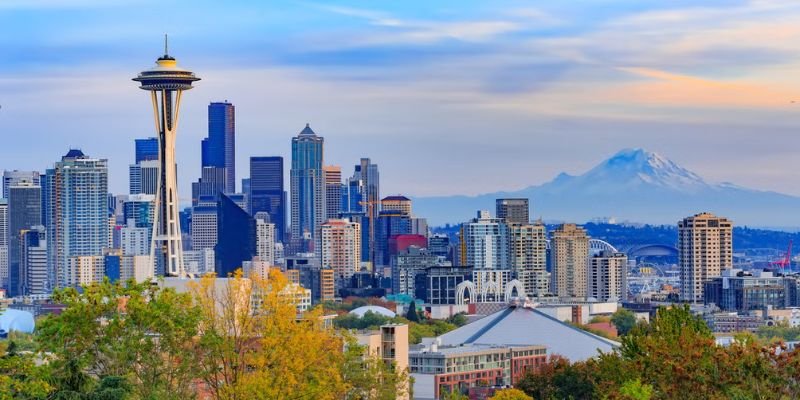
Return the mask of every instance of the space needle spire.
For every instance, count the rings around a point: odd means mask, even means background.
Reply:
[[[175,154],[175,144],[180,104],[183,91],[191,89],[193,82],[200,80],[193,72],[178,67],[176,59],[168,55],[168,40],[165,34],[164,55],[156,60],[156,67],[139,73],[133,80],[140,83],[140,88],[151,93],[155,125],[158,134],[159,150],[159,174],[155,205],[155,213],[150,251],[151,259],[159,271],[163,268],[164,275],[181,277],[185,276],[179,214],[179,199],[177,189],[177,176]]]

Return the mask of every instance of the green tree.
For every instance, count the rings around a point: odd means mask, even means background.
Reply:
[[[409,321],[414,322],[420,322],[420,319],[416,308],[416,304],[414,300],[412,300],[409,305],[408,311],[407,309],[406,317]]]
[[[637,322],[636,315],[631,311],[623,308],[619,308],[611,317],[611,321],[616,328],[619,335],[622,336],[626,335],[635,327]]]
[[[487,400],[532,400],[534,399],[521,390],[512,388],[497,391],[493,396]]]
[[[48,368],[58,396],[64,398],[77,395],[89,395],[99,385],[101,377],[121,377],[126,379],[135,395],[144,398],[180,399],[192,397],[191,381],[197,374],[193,348],[199,320],[199,309],[195,307],[190,294],[178,294],[173,290],[146,283],[110,283],[107,279],[100,283],[85,286],[81,292],[73,288],[54,291],[54,301],[67,305],[62,314],[49,316],[41,321],[37,336],[42,354],[48,358]]]
[[[8,351],[11,343],[7,342],[0,342],[0,400],[23,399],[45,399],[52,392],[54,388],[47,380],[47,376],[43,367],[37,367],[34,361],[33,354],[29,352],[18,352],[14,350]]]

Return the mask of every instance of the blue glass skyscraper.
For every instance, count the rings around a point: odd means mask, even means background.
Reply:
[[[249,204],[251,216],[261,211],[269,214],[270,222],[275,224],[276,241],[282,241],[286,230],[286,218],[284,180],[284,163],[282,157],[250,157]]]
[[[158,139],[154,137],[139,139],[135,139],[135,163],[140,163],[138,162],[145,161],[158,160],[159,153],[158,144]]]
[[[235,170],[235,107],[226,101],[224,102],[213,102],[208,105],[208,137],[202,141],[201,148],[202,167],[213,167],[225,169],[225,178],[224,193],[234,193],[236,185]]]
[[[293,244],[297,244],[311,239],[317,249],[319,246],[319,231],[321,224],[326,221],[325,210],[326,201],[325,192],[325,183],[323,167],[323,149],[324,139],[318,135],[307,125],[297,136],[292,139],[292,165],[290,173],[291,181],[291,234]],[[317,255],[321,254],[317,250]],[[305,251],[308,249],[299,249]]]
[[[24,294],[23,284],[25,273],[22,263],[21,246],[21,236],[24,231],[41,224],[41,187],[30,182],[21,182],[9,187],[8,210],[8,254],[9,276],[9,295],[13,297]]]
[[[243,261],[250,261],[256,254],[256,222],[233,198],[221,193],[217,205],[217,225],[218,239],[215,248],[215,271],[218,277],[225,277],[242,267]]]

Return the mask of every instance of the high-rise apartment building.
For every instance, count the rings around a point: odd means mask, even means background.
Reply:
[[[3,173],[3,193],[2,198],[8,199],[10,187],[16,185],[23,183],[28,183],[37,186],[41,186],[41,177],[39,171],[26,171],[12,170],[14,171],[5,170]]]
[[[23,231],[42,224],[41,217],[41,202],[42,196],[41,187],[28,181],[21,181],[9,187],[8,210],[8,263],[9,267],[8,284],[9,296],[16,296],[24,294],[24,271],[22,263],[21,242]]]
[[[353,274],[360,270],[361,240],[361,233],[359,224],[343,219],[330,219],[321,226],[321,266],[324,268],[332,268],[335,276],[335,283],[337,288],[342,288],[347,287]]]
[[[551,235],[551,292],[560,297],[572,297],[585,298],[587,293],[587,261],[589,254],[589,237],[584,229],[574,224],[562,224],[553,231]]]
[[[604,250],[597,254],[593,255],[588,259],[587,282],[587,297],[596,299],[601,302],[612,301],[623,301],[627,300],[627,257],[624,253],[614,252]]]
[[[294,247],[303,247],[298,244],[308,241],[313,242],[318,257],[319,253],[319,228],[326,221],[325,208],[326,201],[325,190],[325,183],[323,167],[324,155],[324,139],[318,135],[307,125],[297,136],[292,139],[292,166],[290,171],[291,183],[291,234]]]
[[[721,275],[722,270],[733,268],[733,255],[732,240],[733,224],[730,220],[707,213],[701,213],[678,222],[678,244],[680,276],[681,282],[680,299],[684,301],[697,302],[703,302],[704,283]]]
[[[68,270],[70,259],[81,256],[92,257],[99,256],[101,265],[103,251],[108,245],[109,231],[107,198],[108,190],[108,171],[107,160],[91,158],[85,155],[79,150],[71,150],[47,172],[47,243],[48,247],[49,279],[58,287],[69,286],[79,283],[85,283],[85,268],[77,276],[75,268]],[[80,266],[94,263],[85,260],[79,262]]]
[[[525,198],[504,198],[502,199],[496,199],[496,212],[497,218],[505,220],[507,224],[521,224],[519,225],[529,224],[529,199]]]
[[[549,275],[546,270],[547,244],[546,228],[543,223],[539,222],[534,224],[513,224],[509,225],[510,237],[510,263],[514,277],[522,283],[527,296],[542,296],[548,293],[550,288]]]
[[[224,193],[232,193],[236,192],[235,163],[235,108],[230,102],[211,102],[208,107],[208,137],[202,141],[202,167],[214,167],[224,169],[224,183],[222,187]]]
[[[284,187],[284,161],[282,157],[250,157],[249,209],[252,216],[260,212],[265,212],[269,214],[269,222],[275,225],[275,241],[283,241],[286,233],[286,193]]]
[[[342,205],[342,192],[341,167],[337,166],[325,166],[323,168],[325,177],[326,193],[326,219],[333,219],[340,218],[341,207]]]
[[[509,246],[509,227],[502,219],[492,218],[489,211],[478,211],[477,217],[462,225],[462,249],[464,257],[464,265],[473,267],[473,281],[477,292],[482,293],[486,290],[495,289],[492,294],[496,300],[501,294],[499,288],[504,288],[511,277]],[[494,284],[487,286],[490,281]]]
[[[39,225],[30,228],[21,232],[21,265],[24,272],[22,285],[24,294],[29,295],[42,295],[49,294],[51,289],[48,280],[46,231],[44,226]]]
[[[69,257],[63,272],[63,286],[76,287],[93,283],[101,282],[105,273],[105,256],[100,255],[94,256],[73,256]]]
[[[198,204],[192,207],[191,216],[191,247],[192,251],[201,251],[207,249],[213,250],[217,243],[218,231],[218,226],[217,222],[218,214],[218,205],[215,197],[206,196],[200,198]]]
[[[275,224],[269,222],[269,214],[265,212],[259,212],[254,215],[256,229],[255,236],[256,255],[260,261],[268,263],[269,266],[275,266]]]

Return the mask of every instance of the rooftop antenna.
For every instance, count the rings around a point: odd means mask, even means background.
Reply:
[[[164,53],[166,57],[168,54],[168,36],[165,32],[165,44],[164,42],[165,51]]]

